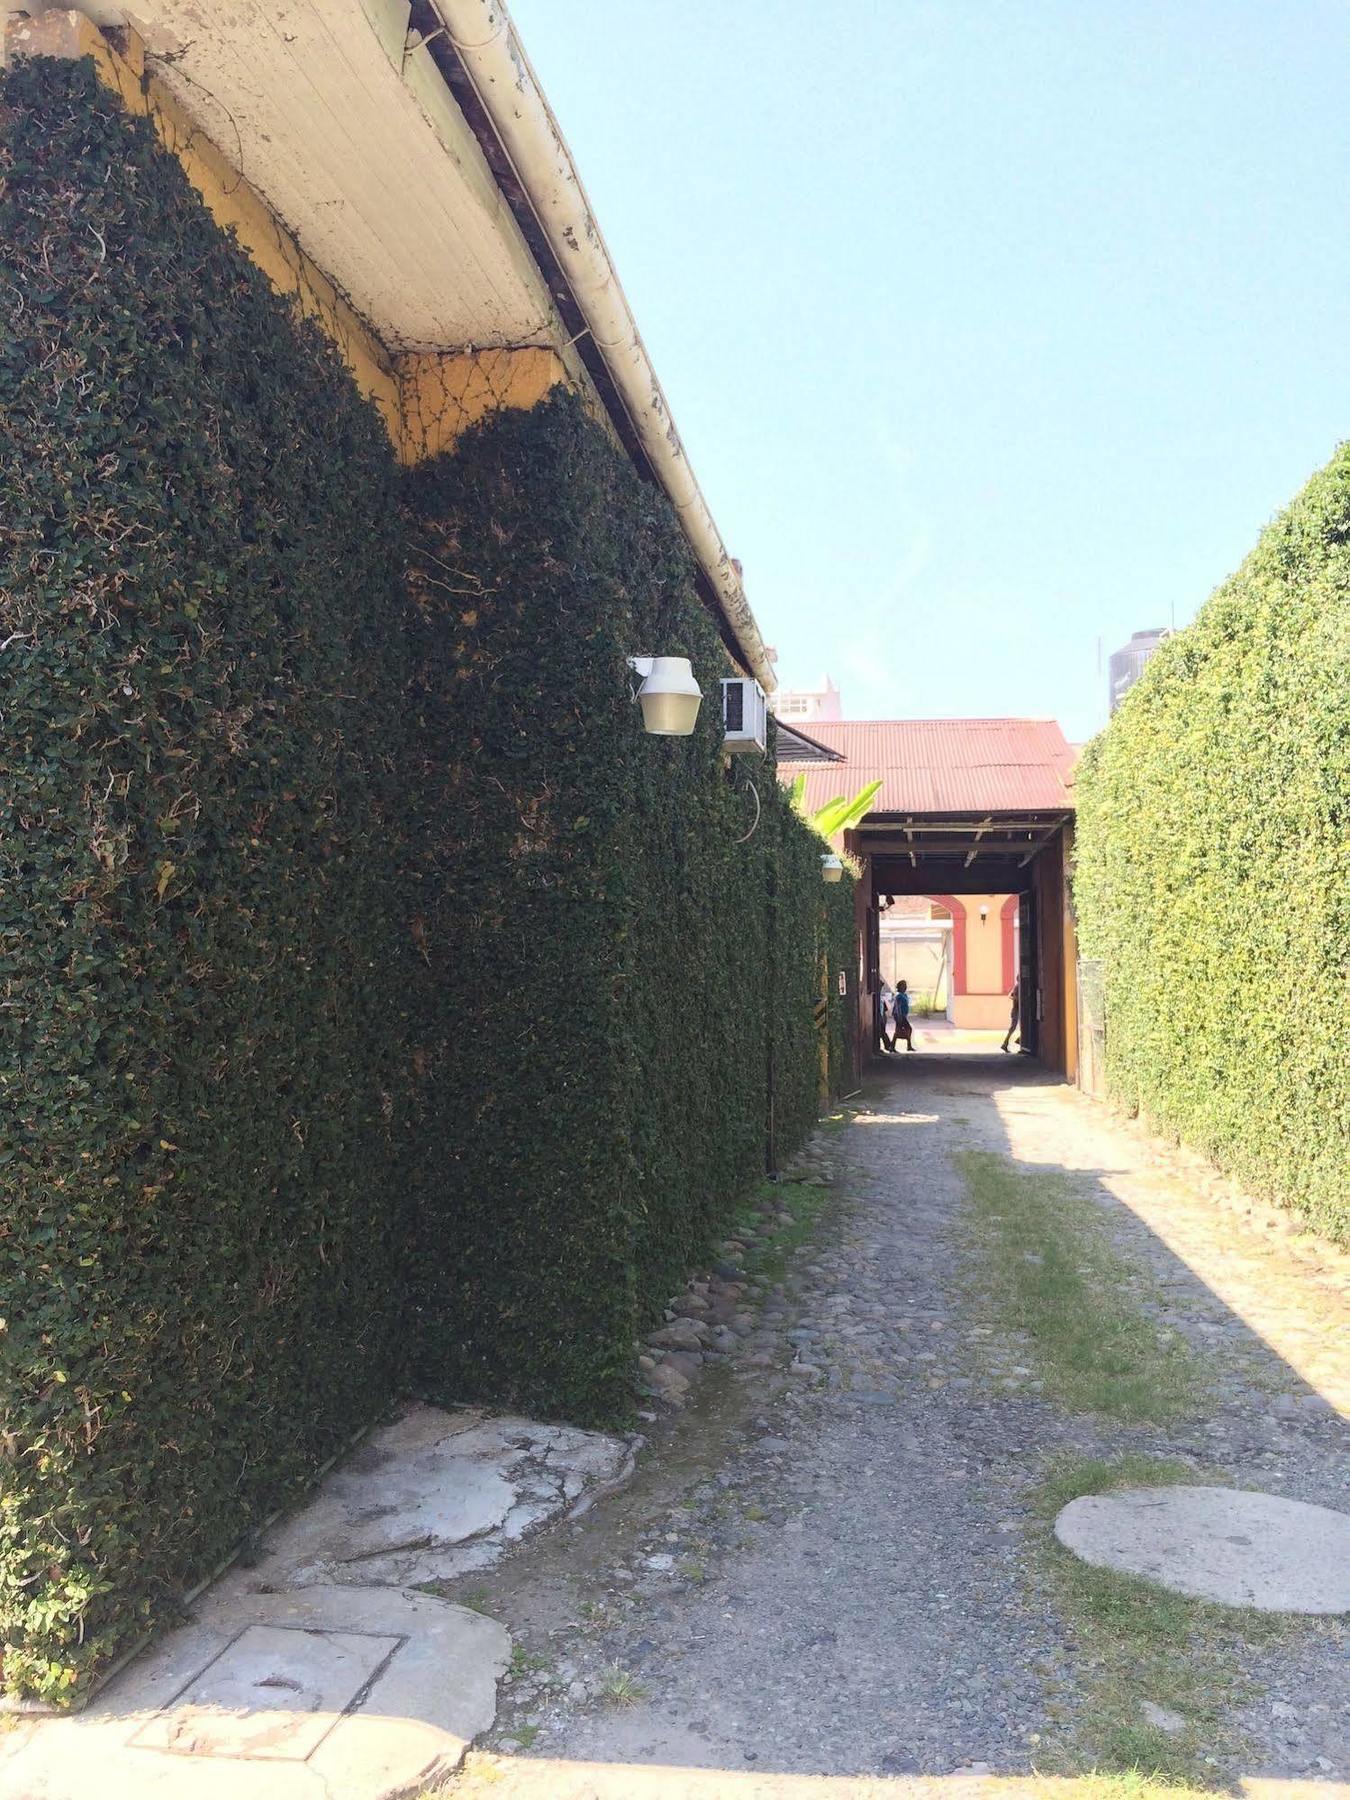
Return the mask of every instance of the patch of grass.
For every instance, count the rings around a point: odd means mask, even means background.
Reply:
[[[1212,1793],[1210,1788],[1200,1789],[1189,1783],[1176,1783],[1158,1774],[1146,1774],[1136,1769],[1117,1772],[1096,1771],[1080,1777],[1033,1777],[1027,1790],[1032,1800],[1194,1800],[1195,1795]]]
[[[1207,1477],[1194,1466],[1178,1460],[1156,1458],[1139,1454],[1130,1454],[1109,1460],[1066,1456],[1055,1461],[1030,1495],[1030,1501],[1037,1515],[1051,1520],[1073,1499],[1129,1487],[1180,1485],[1203,1482]]]
[[[482,1587],[475,1587],[456,1597],[455,1603],[477,1613],[488,1616],[489,1589]]]
[[[1042,1526],[1041,1567],[1074,1642],[1078,1669],[1092,1671],[1092,1681],[1078,1708],[1080,1722],[1071,1740],[1050,1749],[1049,1760],[1056,1765],[1092,1765],[1094,1782],[1150,1782],[1152,1786],[1101,1786],[1100,1794],[1154,1794],[1212,1788],[1220,1777],[1216,1760],[1237,1749],[1223,1723],[1248,1687],[1239,1665],[1244,1648],[1277,1644],[1295,1627],[1292,1618],[1189,1599],[1140,1578],[1089,1566],[1063,1548],[1051,1534],[1052,1519],[1070,1499],[1120,1488],[1203,1481],[1202,1473],[1180,1462],[1130,1455],[1115,1460],[1065,1459],[1052,1466],[1030,1499]],[[1179,1714],[1187,1722],[1181,1731],[1167,1731],[1149,1722],[1142,1709],[1145,1701]]]
[[[730,1235],[739,1236],[762,1224],[761,1213],[765,1207],[786,1208],[790,1216],[779,1223],[778,1228],[764,1237],[749,1238],[741,1262],[749,1278],[771,1285],[782,1280],[793,1255],[815,1236],[819,1218],[833,1190],[806,1182],[785,1180],[777,1183],[764,1182],[752,1192],[736,1221],[742,1230],[733,1229]]]
[[[512,1734],[521,1748],[525,1750],[531,1749],[537,1740],[540,1732],[540,1726],[532,1724],[517,1726]]]
[[[521,1645],[514,1645],[507,1671],[507,1679],[513,1681],[521,1679],[526,1675],[544,1672],[551,1668],[552,1664],[551,1658],[541,1653],[527,1651]]]
[[[1098,1210],[1060,1171],[1024,1168],[997,1153],[970,1150],[953,1158],[967,1185],[981,1262],[980,1275],[1003,1324],[1026,1335],[1028,1359],[1034,1362],[1047,1394],[1073,1410],[1100,1413],[1131,1421],[1164,1422],[1194,1409],[1206,1386],[1202,1359],[1175,1333],[1162,1334],[1148,1311],[1144,1272],[1115,1253]]]
[[[601,1698],[613,1705],[622,1706],[634,1705],[647,1697],[647,1688],[629,1671],[616,1662],[607,1665],[603,1672],[600,1689]]]

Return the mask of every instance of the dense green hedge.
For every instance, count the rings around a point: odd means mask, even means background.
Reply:
[[[400,1392],[494,1399],[592,1419],[619,1413],[630,1395],[634,1337],[764,1161],[771,1031],[793,1140],[813,1117],[814,1039],[805,1007],[823,933],[817,848],[786,814],[770,767],[753,769],[765,814],[754,836],[746,769],[724,778],[715,723],[721,658],[670,512],[570,398],[496,423],[405,485],[380,425],[331,350],[217,229],[147,124],[126,118],[85,66],[36,61],[0,76],[0,759],[0,1067],[6,1122],[0,1142],[0,1631],[7,1691],[60,1697],[89,1678]],[[710,697],[688,743],[643,738],[623,656],[655,649],[693,654]]]
[[[1350,807],[1350,448],[1348,443],[1267,529],[1242,567],[1214,593],[1191,627],[1165,642],[1079,768],[1076,895],[1082,952],[1105,962],[1108,1080],[1114,1096],[1206,1153],[1243,1183],[1301,1209],[1324,1233],[1350,1238],[1346,1177],[1350,1122],[1346,971],[1350,968]]]
[[[0,720],[0,1067],[4,1104],[0,1262],[6,1460],[0,1468],[0,1612],[8,1687],[59,1693],[282,1500],[404,1383],[407,1347],[401,1303],[408,1098],[405,944],[396,871],[379,851],[399,795],[387,736],[404,680],[383,636],[399,605],[396,474],[387,441],[323,339],[299,323],[203,210],[174,161],[101,92],[88,64],[36,63],[10,69],[0,90],[0,621],[5,685]]]
[[[424,1215],[422,1381],[436,1395],[502,1398],[587,1419],[612,1418],[627,1389],[634,1336],[672,1291],[734,1198],[765,1169],[768,1040],[775,1044],[775,1122],[779,1153],[795,1146],[816,1117],[816,1038],[812,1020],[825,918],[819,842],[797,821],[766,760],[723,769],[720,690],[726,655],[694,588],[689,554],[670,510],[569,395],[529,412],[499,415],[411,477],[412,571],[422,635],[417,662],[427,775],[420,892],[437,1022],[429,1084],[455,1144]],[[625,658],[652,652],[690,655],[706,697],[692,738],[645,737]]]

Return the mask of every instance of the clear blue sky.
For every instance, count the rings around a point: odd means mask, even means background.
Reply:
[[[1078,739],[1105,721],[1105,682],[1096,660],[1141,627],[1185,621],[1350,428],[1350,13],[1343,0],[837,0],[512,0],[512,15],[567,135],[695,467],[788,686],[833,673],[850,717],[1052,714]]]

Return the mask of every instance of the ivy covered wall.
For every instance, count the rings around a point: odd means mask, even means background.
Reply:
[[[400,1293],[409,1222],[402,1177],[409,1150],[408,948],[395,858],[400,704],[397,474],[382,428],[318,333],[298,322],[204,212],[175,162],[99,88],[89,64],[42,62],[12,67],[0,88],[0,622],[5,686],[0,721],[0,1026],[4,1456],[0,1466],[0,1621],[6,1686],[57,1695],[236,1543],[404,1384],[409,1348]]]
[[[720,683],[728,662],[708,613],[697,599],[689,551],[664,499],[640,479],[574,397],[560,392],[531,413],[501,413],[409,478],[411,577],[419,621],[418,708],[426,810],[415,834],[433,1017],[428,1085],[453,1146],[425,1212],[423,1382],[439,1396],[498,1396],[586,1419],[613,1417],[630,1378],[634,1339],[708,1242],[730,1202],[764,1172],[772,1051],[777,1148],[793,1149],[816,1118],[816,1036],[812,1018],[827,930],[819,841],[796,820],[767,759],[746,759],[723,771]],[[673,740],[644,736],[628,655],[687,654],[706,695],[693,737]]]
[[[1163,644],[1104,732],[1089,746],[1078,769],[1075,896],[1082,953],[1105,960],[1107,1081],[1115,1098],[1199,1149],[1254,1190],[1301,1209],[1322,1232],[1350,1239],[1345,1147],[1350,1138],[1350,1061],[1346,1060],[1350,916],[1350,456],[1348,443],[1267,529],[1241,568],[1213,594],[1191,626]]]
[[[570,398],[498,419],[404,484],[381,426],[322,335],[298,319],[206,212],[146,122],[128,120],[85,65],[35,61],[0,76],[0,761],[0,1076],[5,1094],[0,1229],[0,1635],[5,1690],[61,1698],[85,1683],[399,1394],[488,1399],[586,1419],[618,1416],[631,1397],[634,1337],[764,1161],[772,1039],[779,1148],[788,1150],[815,1117],[815,1034],[809,1018],[826,938],[817,847],[787,814],[769,766],[722,772],[717,681],[724,665],[670,512]],[[693,655],[709,699],[693,740],[643,738],[624,655],[656,649]]]

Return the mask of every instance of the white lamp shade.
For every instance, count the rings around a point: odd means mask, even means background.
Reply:
[[[702,694],[687,657],[657,657],[651,658],[651,666],[639,691],[645,732],[657,735],[687,736],[693,732],[701,703]]]
[[[831,883],[836,883],[842,880],[843,872],[843,865],[841,859],[836,854],[826,854],[821,856],[822,874],[825,881]]]

